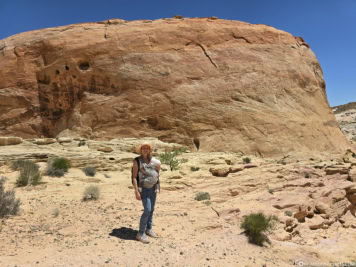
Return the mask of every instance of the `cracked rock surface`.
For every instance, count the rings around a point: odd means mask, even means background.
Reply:
[[[198,141],[201,151],[222,151],[239,152],[263,156],[282,155],[295,151],[306,152],[341,152],[350,145],[342,134],[327,101],[322,70],[313,52],[303,39],[269,26],[212,18],[175,18],[154,20],[128,21],[116,19],[94,23],[85,23],[21,33],[0,41],[0,135],[27,138],[63,136],[67,134],[98,140],[117,138],[152,136],[164,141],[182,144],[193,148],[193,140]]]

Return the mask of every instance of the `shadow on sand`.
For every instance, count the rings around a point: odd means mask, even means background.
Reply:
[[[118,229],[116,229],[116,228],[112,230],[112,232],[108,235],[112,236],[125,240],[136,240],[136,236],[138,232],[137,230],[133,230],[132,228],[122,227]]]

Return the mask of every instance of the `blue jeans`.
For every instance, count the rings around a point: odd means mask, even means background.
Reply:
[[[142,188],[141,197],[144,210],[141,216],[140,221],[139,232],[140,234],[144,234],[147,228],[147,230],[153,229],[152,228],[153,219],[153,215],[156,199],[156,194],[155,190],[156,186],[153,187],[149,189],[145,188]]]

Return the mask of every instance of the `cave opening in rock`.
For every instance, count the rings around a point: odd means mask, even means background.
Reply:
[[[82,70],[88,70],[90,66],[88,62],[82,62],[81,64],[80,62],[79,68]]]

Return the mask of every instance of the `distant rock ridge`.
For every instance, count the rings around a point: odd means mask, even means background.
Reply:
[[[332,107],[332,109],[334,113],[342,131],[347,138],[356,150],[356,102],[351,102],[346,104]]]
[[[102,139],[152,136],[164,141],[184,144],[194,148],[193,140],[199,140],[200,151],[230,151],[263,156],[285,155],[291,152],[311,153],[318,152],[341,152],[351,146],[341,132],[327,101],[322,70],[315,56],[303,39],[266,25],[255,25],[242,22],[214,18],[180,18],[133,21],[114,19],[101,22],[77,24],[22,33],[0,40],[0,135],[28,138],[39,137],[58,137],[63,132],[92,139]]]
[[[352,102],[345,104],[332,107],[333,110],[335,114],[337,114],[342,112],[347,111],[351,109],[355,109],[356,111],[356,102]]]

